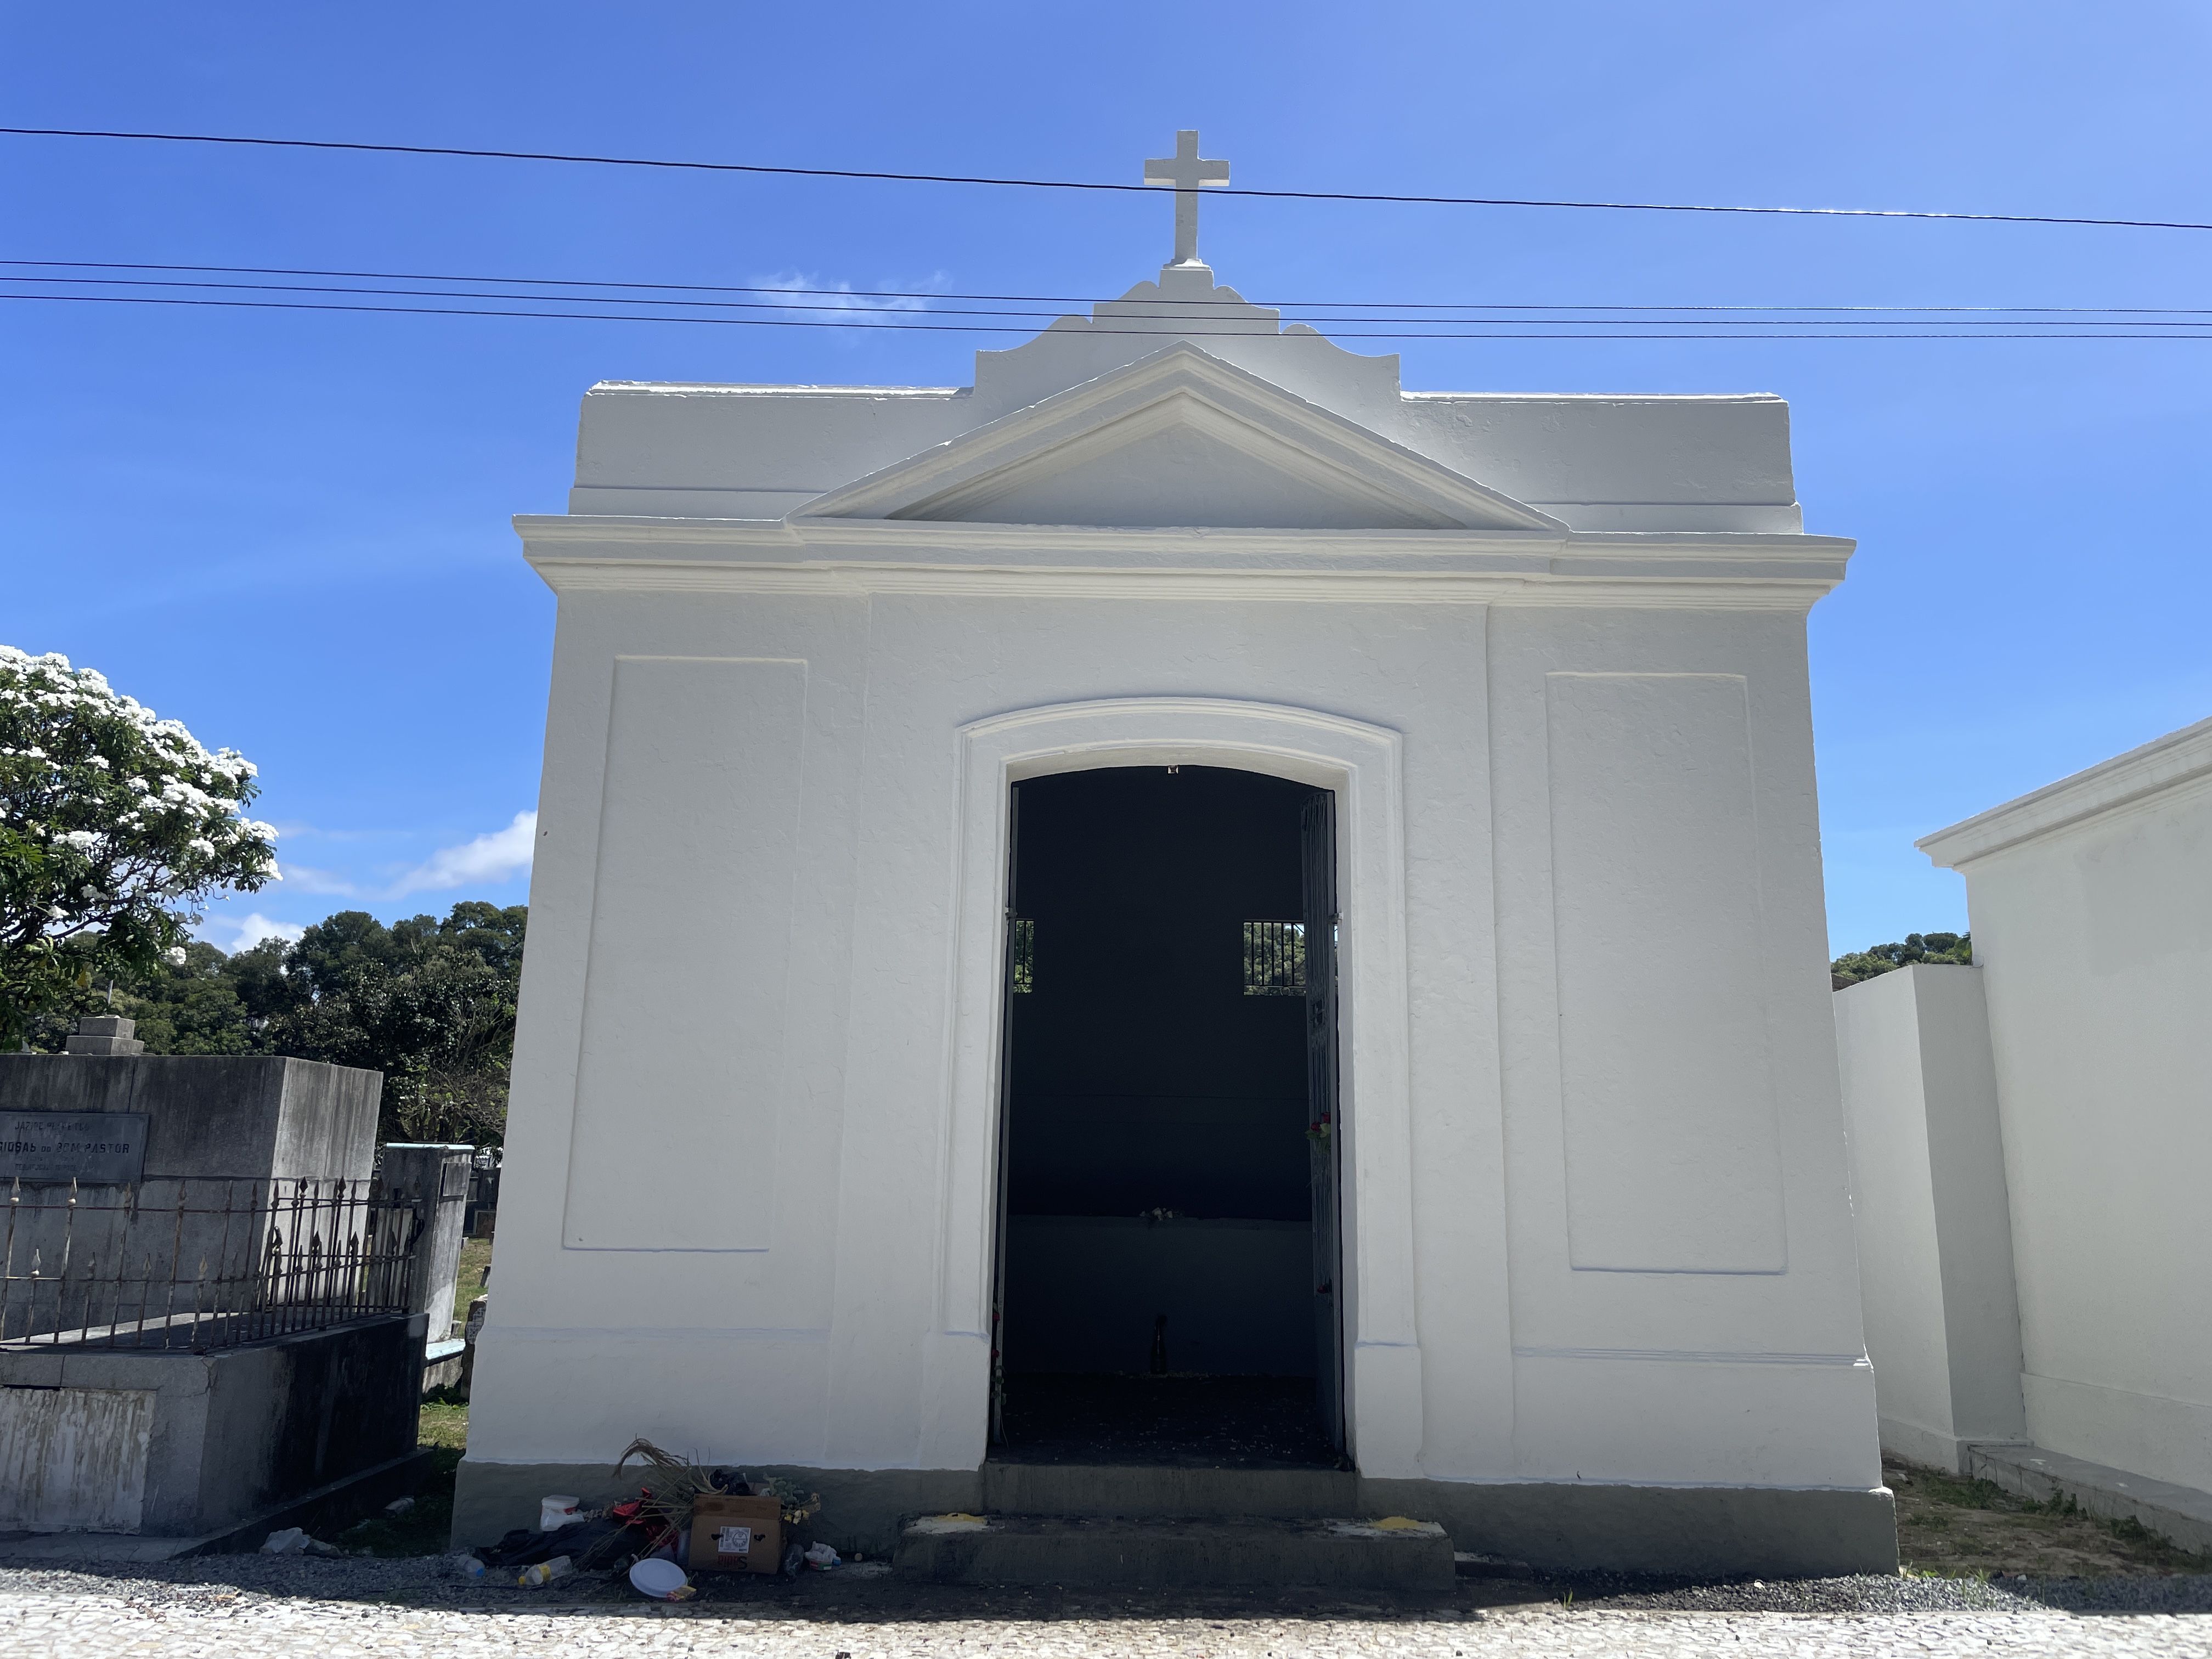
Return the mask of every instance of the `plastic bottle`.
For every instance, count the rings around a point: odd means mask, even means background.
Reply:
[[[525,1569],[516,1580],[519,1586],[527,1588],[538,1588],[568,1576],[573,1570],[573,1562],[569,1557],[559,1555],[543,1564],[533,1565]]]

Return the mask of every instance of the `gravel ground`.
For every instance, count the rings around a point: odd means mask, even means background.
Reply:
[[[2176,1656],[2212,1659],[2212,1577],[2032,1583],[1878,1578],[1665,1586],[1590,1576],[1544,1581],[1464,1580],[1456,1596],[1322,1600],[1261,1593],[1194,1594],[941,1587],[911,1583],[877,1569],[810,1576],[793,1587],[714,1577],[700,1601],[676,1607],[643,1602],[620,1583],[586,1577],[536,1592],[460,1581],[435,1559],[306,1559],[239,1556],[122,1567],[0,1566],[0,1651],[12,1659],[127,1659],[143,1653],[228,1659],[339,1659],[415,1651],[489,1659],[514,1655],[684,1656],[702,1650],[768,1659],[977,1659],[994,1651],[1052,1659],[1129,1655],[1289,1659],[1291,1656],[1388,1655],[1392,1659],[1477,1659],[1483,1656]]]

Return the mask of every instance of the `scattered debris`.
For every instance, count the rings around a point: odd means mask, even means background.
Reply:
[[[525,1568],[515,1581],[519,1587],[538,1588],[570,1575],[574,1570],[571,1557],[562,1555]]]
[[[684,1571],[675,1562],[658,1557],[647,1557],[635,1563],[629,1571],[629,1580],[634,1589],[651,1600],[671,1601],[687,1599],[697,1593]]]
[[[985,1530],[990,1525],[985,1517],[963,1512],[952,1512],[939,1516],[920,1517],[905,1528],[909,1533],[923,1535]]]
[[[308,1554],[336,1558],[346,1553],[336,1545],[312,1538],[301,1528],[295,1527],[271,1532],[264,1542],[260,1553],[273,1555]]]

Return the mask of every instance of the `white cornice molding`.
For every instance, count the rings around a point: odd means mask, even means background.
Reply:
[[[827,519],[805,516],[766,520],[604,515],[518,515],[512,520],[529,556],[647,562],[672,556],[732,564],[781,559],[891,562],[963,560],[1046,563],[1078,556],[1102,564],[1154,568],[1170,560],[1195,561],[1199,569],[1261,559],[1277,565],[1330,559],[1357,571],[1400,564],[1411,570],[1443,560],[1492,559],[1622,558],[1644,565],[1680,560],[1785,567],[1838,578],[1856,543],[1848,538],[1789,532],[1471,530],[1316,530],[1224,527],[1129,527]]]
[[[556,592],[708,592],[796,594],[936,593],[1003,597],[1150,598],[1680,606],[1804,610],[1841,580],[1854,543],[1837,538],[1716,532],[1391,532],[1103,528],[808,519],[750,520],[544,515],[516,518],[529,562]]]
[[[1918,840],[1915,843],[1938,867],[1953,868],[2159,795],[2212,775],[2212,719],[2207,719]]]
[[[1834,584],[1810,580],[1763,580],[1735,574],[1722,578],[1615,580],[1577,576],[1419,572],[1220,572],[1112,568],[998,569],[973,566],[750,565],[532,559],[534,567],[556,593],[713,593],[858,598],[873,594],[1018,599],[1205,600],[1394,604],[1443,604],[1804,611]]]

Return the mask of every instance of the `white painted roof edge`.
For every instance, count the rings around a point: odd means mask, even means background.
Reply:
[[[949,398],[971,395],[973,387],[813,384],[661,382],[610,380],[592,384],[585,395],[757,396]],[[1407,403],[1576,403],[1671,405],[1687,404],[1786,404],[1787,398],[1772,392],[1716,393],[1555,392],[1439,391],[1401,391],[1399,397]]]
[[[588,387],[586,395],[769,396],[947,398],[969,396],[973,388],[963,386],[869,386],[815,384],[660,382],[605,380]]]
[[[1712,393],[1674,393],[1425,391],[1401,391],[1401,398],[1408,402],[1471,401],[1504,403],[1519,402],[1575,402],[1670,404],[1691,403],[1786,404],[1784,395],[1771,392]]]
[[[2212,718],[2209,718],[1923,837],[1914,842],[1938,867],[1953,868],[2178,787],[2212,774]]]

